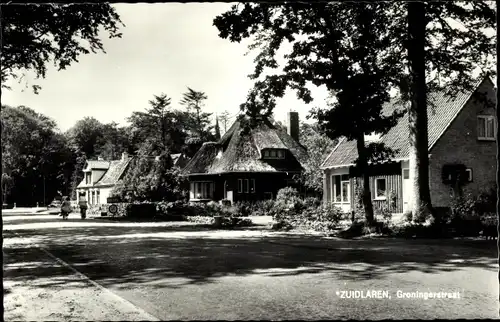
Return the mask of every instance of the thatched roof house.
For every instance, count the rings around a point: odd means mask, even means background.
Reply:
[[[183,172],[189,178],[191,186],[191,201],[217,200],[226,199],[233,201],[244,200],[256,200],[274,197],[280,188],[293,184],[293,176],[303,171],[303,165],[307,157],[307,150],[298,142],[298,112],[289,112],[287,123],[287,134],[274,127],[268,119],[263,119],[251,126],[250,121],[244,116],[239,117],[219,141],[205,143],[186,166]]]

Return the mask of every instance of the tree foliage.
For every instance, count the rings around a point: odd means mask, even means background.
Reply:
[[[216,120],[214,130],[215,134],[214,136],[215,140],[220,140],[221,136],[219,122],[218,117],[216,117]]]
[[[157,158],[144,156],[139,156],[133,159],[125,176],[122,183],[116,186],[112,191],[112,195],[117,197],[126,202],[157,201],[173,201],[183,199],[186,197],[184,177],[179,175],[179,168],[173,167],[172,159],[168,153],[164,153]]]
[[[248,37],[253,34],[256,40],[250,48],[260,50],[255,61],[256,65],[254,74],[249,77],[257,79],[255,87],[248,95],[245,108],[250,116],[259,115],[269,115],[276,104],[275,98],[284,96],[285,88],[293,88],[297,93],[298,97],[307,103],[312,101],[311,93],[307,86],[308,82],[318,86],[325,86],[330,92],[335,93],[335,99],[326,110],[316,109],[313,114],[318,120],[322,130],[332,139],[343,137],[357,142],[359,167],[366,169],[370,150],[365,147],[364,136],[373,132],[386,133],[402,114],[398,113],[382,114],[382,105],[389,100],[389,90],[393,80],[389,77],[398,67],[392,56],[382,52],[387,50],[391,41],[390,35],[384,32],[384,25],[388,23],[386,15],[376,15],[379,10],[386,10],[388,3],[379,3],[358,3],[347,5],[342,3],[298,4],[283,6],[272,4],[245,4],[240,12],[237,6],[233,6],[232,11],[216,18],[215,23],[221,32],[221,37],[228,37],[234,41],[239,41],[240,37]],[[265,68],[278,70],[277,57],[278,51],[284,42],[293,42],[291,53],[285,55],[285,64],[280,72],[265,76],[260,80]],[[368,182],[369,176],[365,176],[364,202],[367,220],[373,222],[373,212]],[[243,24],[243,28],[234,30],[236,24]]]
[[[196,91],[188,87],[188,91],[183,94],[183,98],[181,99],[180,104],[186,107],[189,116],[188,121],[185,125],[188,130],[188,143],[201,147],[201,143],[214,140],[215,138],[212,132],[214,128],[211,119],[212,113],[203,112],[202,110],[208,97],[203,91]]]
[[[114,8],[109,4],[60,4],[52,3],[50,4],[17,4],[1,5],[2,24],[1,79],[3,88],[7,87],[4,83],[9,79],[18,78],[27,71],[34,71],[37,76],[44,78],[46,74],[48,61],[52,61],[59,70],[65,69],[73,63],[78,61],[79,55],[106,51],[99,36],[102,31],[106,31],[110,38],[121,37],[120,26],[124,26]],[[41,87],[33,84],[33,89],[37,92]]]
[[[324,134],[322,134],[318,124],[313,124],[301,123],[299,136],[301,144],[306,147],[309,157],[305,165],[305,171],[298,177],[299,181],[305,185],[309,189],[317,193],[323,192],[323,170],[320,168],[323,162],[335,146],[337,144],[337,140],[333,140]]]
[[[8,106],[2,106],[1,118],[2,124],[2,188],[8,188],[3,192],[6,202],[15,202],[19,205],[35,205],[38,201],[41,205],[44,201],[49,202],[59,194],[66,194],[69,190],[70,178],[74,160],[74,156],[64,135],[57,131],[54,121],[47,117],[37,113],[32,109],[22,106],[15,108]]]
[[[86,117],[81,120],[77,121],[75,125],[66,132],[66,134],[74,150],[85,154],[89,159],[97,156],[105,139],[104,132],[104,125],[100,121],[93,117]]]
[[[223,126],[224,133],[227,132],[227,126],[230,120],[230,113],[226,110],[219,114],[218,117],[220,120]]]
[[[413,59],[409,55],[411,47],[415,45],[409,35],[408,9],[410,5],[406,2],[355,3],[351,2],[307,3],[280,4],[276,3],[248,3],[235,5],[227,12],[215,18],[214,24],[219,30],[219,36],[237,42],[249,37],[254,40],[250,48],[259,52],[255,60],[255,71],[250,77],[256,80],[254,89],[249,93],[245,107],[251,115],[266,114],[275,107],[275,97],[282,97],[287,87],[295,90],[298,97],[308,103],[313,100],[308,85],[324,86],[336,96],[337,101],[332,104],[331,109],[316,115],[333,137],[341,134],[357,141],[360,160],[364,146],[360,132],[374,130],[382,133],[391,127],[398,115],[380,115],[381,103],[387,101],[389,87],[398,88],[403,101],[412,101],[409,108],[426,120],[426,102],[417,104],[415,97],[424,95],[427,90],[444,89],[450,96],[464,88],[470,89],[477,79],[473,73],[481,69],[480,77],[492,70],[496,45],[494,33],[486,34],[483,29],[496,27],[496,13],[490,1],[467,2],[422,2],[422,15],[416,19],[424,28],[422,56],[425,65],[423,73],[426,87],[415,90],[415,69],[410,68]],[[285,64],[280,70],[262,77],[265,71],[275,70],[281,67],[276,57],[283,44],[288,44],[292,49],[284,55]],[[425,197],[427,167],[417,169],[422,178],[418,184],[423,192],[415,191]],[[420,149],[419,155],[427,159],[427,147],[410,140],[414,149]],[[375,114],[380,122],[374,122],[372,128],[370,120]],[[426,126],[422,125],[424,133],[418,135],[422,138],[426,137]],[[411,122],[413,133],[420,132]],[[380,151],[381,147],[372,147],[368,150]],[[368,91],[358,91],[363,85]],[[366,61],[367,54],[374,59]],[[349,123],[342,117],[350,117]]]

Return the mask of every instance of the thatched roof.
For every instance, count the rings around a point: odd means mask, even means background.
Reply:
[[[307,151],[302,145],[286,133],[281,132],[274,127],[266,118],[253,127],[246,126],[248,119],[241,117],[233,123],[231,127],[218,142],[209,142],[205,143],[186,166],[183,173],[187,175],[198,174],[215,174],[231,172],[297,172],[303,170],[303,165],[307,158]],[[280,159],[268,160],[262,159],[262,151],[266,149],[278,149],[285,150],[285,159]]]

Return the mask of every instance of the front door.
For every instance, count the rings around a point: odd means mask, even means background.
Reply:
[[[403,212],[406,212],[411,210],[411,183],[409,177],[409,169],[403,169],[403,187],[402,191],[403,197]]]

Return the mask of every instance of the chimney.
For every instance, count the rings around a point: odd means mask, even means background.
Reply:
[[[287,133],[298,142],[299,142],[299,119],[298,112],[288,112],[286,121]]]
[[[122,154],[121,160],[124,161],[128,160],[128,157],[129,159],[128,153],[124,152]]]
[[[101,161],[105,159],[102,158],[104,157],[98,156],[97,160]]]

